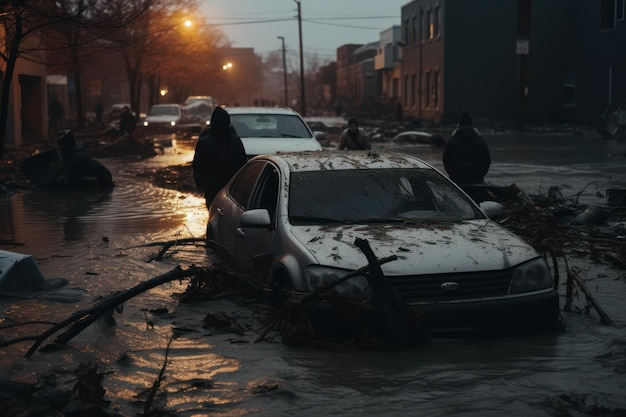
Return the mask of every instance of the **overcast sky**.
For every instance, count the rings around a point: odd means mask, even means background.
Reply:
[[[362,44],[380,40],[380,32],[394,25],[400,25],[401,7],[411,0],[301,0],[303,50],[306,57],[316,53],[323,62],[336,60],[336,49],[343,44],[350,43]],[[272,51],[280,51],[282,46],[281,40],[276,37],[283,35],[288,56],[293,59],[297,59],[299,52],[299,40],[296,1],[290,0],[201,0],[201,12],[205,15],[205,23],[217,26],[229,39],[234,47],[253,47],[257,54],[264,55]]]

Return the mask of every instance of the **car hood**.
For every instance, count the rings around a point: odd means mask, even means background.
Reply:
[[[317,151],[322,149],[318,141],[314,138],[306,138],[301,139],[297,138],[255,138],[241,138],[247,155],[275,154],[281,152]]]
[[[441,274],[447,273],[484,271],[505,269],[536,257],[538,253],[528,244],[512,233],[490,220],[473,220],[462,222],[457,222],[391,225],[320,225],[294,226],[292,230],[295,237],[307,248],[320,264],[352,270],[365,266],[367,262],[365,255],[354,244],[356,238],[366,239],[378,259],[395,255],[399,259],[383,264],[382,269],[386,275]]]

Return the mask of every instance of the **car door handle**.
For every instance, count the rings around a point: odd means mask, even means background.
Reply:
[[[243,228],[240,227],[236,229],[236,231],[237,235],[241,238],[244,238],[245,236],[245,232]]]

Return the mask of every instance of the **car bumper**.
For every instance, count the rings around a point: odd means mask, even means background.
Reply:
[[[431,334],[450,335],[475,334],[497,335],[556,331],[563,328],[560,312],[558,292],[554,290],[550,290],[522,296],[516,296],[494,299],[475,299],[468,301],[417,303],[410,304],[411,309],[416,313],[416,321],[421,330]],[[385,322],[384,317],[393,317],[398,318],[397,313],[404,310],[404,307],[391,312],[376,311],[376,305],[357,311],[344,308],[322,301],[309,308],[309,319],[314,328],[319,329],[326,333],[335,333],[345,336],[360,332],[365,324],[372,334],[386,334],[393,323]]]
[[[561,323],[558,292],[554,289],[530,294],[484,299],[478,299],[458,301],[442,301],[430,303],[419,303],[411,304],[412,308],[417,312],[423,324],[427,329],[436,331],[457,330],[499,330],[506,331],[558,329]]]

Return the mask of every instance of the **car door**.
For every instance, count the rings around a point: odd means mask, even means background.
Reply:
[[[239,227],[235,253],[233,261],[253,278],[262,283],[266,281],[271,266],[274,258],[276,249],[274,245],[276,226],[276,216],[279,200],[280,176],[279,171],[273,164],[268,163],[259,177],[249,203],[249,209],[267,209],[271,220],[271,226],[267,228],[261,228]]]
[[[231,262],[235,257],[235,252],[239,226],[242,214],[248,207],[260,175],[263,171],[266,161],[261,160],[248,163],[238,172],[231,182],[227,190],[221,190],[211,203],[211,213],[210,238],[225,249]]]

